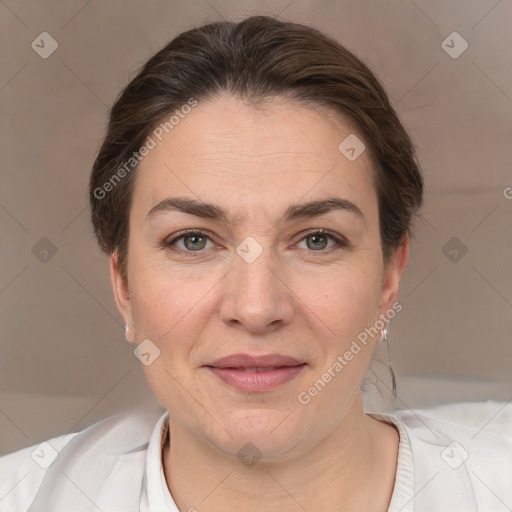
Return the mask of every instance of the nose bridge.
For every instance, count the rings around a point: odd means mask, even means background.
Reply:
[[[228,275],[230,280],[229,290],[223,301],[222,311],[224,322],[238,322],[255,331],[265,330],[270,324],[283,323],[288,323],[293,312],[289,291],[278,276],[281,267],[270,244],[264,244],[249,235],[236,247],[236,254],[232,269]]]
[[[258,242],[254,237],[248,236],[236,248],[237,256],[234,261],[236,278],[235,288],[239,295],[239,299],[244,300],[254,301],[254,305],[263,308],[270,302],[275,301],[277,289],[275,281],[276,263],[271,245],[267,244],[263,245],[262,239]]]

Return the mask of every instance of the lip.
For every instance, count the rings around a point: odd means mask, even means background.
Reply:
[[[239,353],[230,355],[216,360],[205,366],[210,366],[218,368],[252,368],[285,367],[297,366],[303,364],[304,362],[289,356],[278,354],[271,354],[259,356],[252,356],[248,354]]]
[[[251,356],[247,354],[234,354],[219,359],[205,366],[214,374],[226,383],[244,391],[267,391],[275,388],[291,380],[299,374],[306,365],[306,363],[291,357],[279,354],[272,354],[261,356]]]

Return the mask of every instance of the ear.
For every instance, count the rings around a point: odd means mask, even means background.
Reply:
[[[130,297],[127,283],[120,274],[118,254],[117,251],[111,254],[109,264],[111,282],[117,307],[124,319],[126,326],[126,331],[125,336],[127,340],[132,343],[136,343],[136,339],[135,339]]]
[[[401,277],[406,268],[409,256],[410,242],[410,238],[408,234],[404,235],[402,245],[393,250],[389,263],[384,269],[381,291],[381,296],[379,306],[380,312],[384,313],[389,310],[396,301],[398,294],[399,286]]]

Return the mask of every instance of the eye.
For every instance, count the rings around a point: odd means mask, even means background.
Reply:
[[[315,230],[307,234],[298,242],[306,241],[306,249],[315,252],[323,252],[327,248],[332,249],[334,245],[335,248],[348,246],[347,241],[342,238],[337,236],[332,233],[325,230]],[[334,243],[328,248],[328,243],[330,241]]]
[[[182,233],[170,240],[168,239],[163,240],[161,245],[166,248],[180,252],[188,256],[194,256],[193,253],[202,252],[206,247],[208,241],[211,241],[208,235],[204,232],[200,230],[190,230]],[[178,242],[182,242],[181,248]]]
[[[177,234],[173,239],[165,239],[161,242],[161,246],[184,255],[193,257],[207,249],[212,247],[207,246],[208,242],[213,243],[206,232],[199,230],[189,230]],[[330,252],[336,248],[349,247],[349,243],[345,238],[325,230],[318,229],[308,233],[299,240],[299,244],[306,240],[306,245],[305,249],[312,252]],[[329,246],[329,241],[333,243]]]

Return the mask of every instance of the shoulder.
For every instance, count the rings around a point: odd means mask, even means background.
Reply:
[[[48,469],[63,448],[78,432],[59,436],[0,457],[0,511],[5,512],[18,512],[27,510]]]
[[[110,477],[113,482],[121,474],[137,482],[144,468],[146,448],[156,423],[165,411],[160,406],[148,408],[142,408],[111,416],[100,421],[81,431],[60,436],[0,457],[0,511],[5,512],[23,512],[34,506],[34,499],[39,504],[66,499],[59,495],[64,487],[69,488],[70,479],[76,487],[87,486],[89,495],[102,494]],[[132,491],[136,494],[137,490],[136,486]]]
[[[512,447],[512,403],[488,401],[486,402],[477,402],[455,403],[431,408],[399,410],[394,413],[404,426],[411,438],[418,442],[440,445],[448,441],[464,442],[478,453],[484,448],[488,449],[493,448],[506,450],[502,453],[507,453]]]
[[[512,407],[507,409],[507,403],[491,401],[453,404],[431,409],[418,409],[397,411],[393,414],[401,422],[410,441],[415,479],[415,486],[421,482],[428,487],[421,493],[426,496],[443,493],[445,497],[452,495],[453,503],[460,503],[460,496],[464,495],[468,501],[468,506],[474,506],[476,510],[510,510],[512,506]]]

